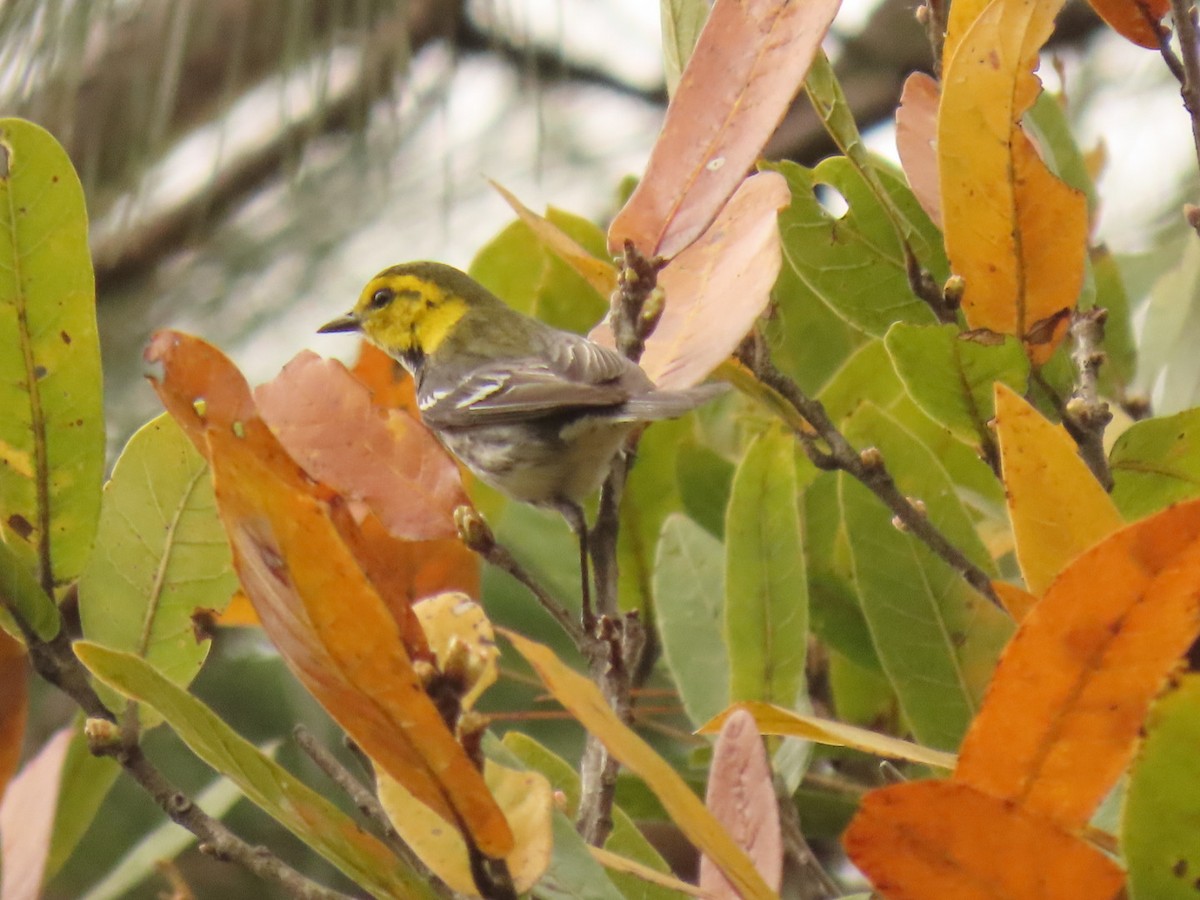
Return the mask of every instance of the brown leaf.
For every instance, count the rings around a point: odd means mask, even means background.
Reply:
[[[913,72],[905,82],[896,115],[896,145],[907,180],[923,210],[938,227],[942,227],[941,201],[937,159],[937,116],[940,93],[938,82],[923,72]]]
[[[842,840],[850,859],[869,877],[876,889],[890,900],[1110,900],[1118,895],[1125,881],[1121,868],[1101,851],[1050,822],[955,781],[915,781],[868,792]]]
[[[1200,630],[1200,500],[1175,506],[1116,532],[1074,560],[1027,615],[1001,658],[983,706],[963,742],[954,778],[1076,830],[1085,824],[1132,757],[1136,737],[1152,700]]]
[[[373,405],[370,391],[339,362],[325,359],[305,350],[290,361],[276,378],[254,390],[260,414],[289,454],[313,478],[332,487],[353,503],[360,503],[375,514],[393,536],[410,541],[455,537],[454,508],[469,503],[455,462],[435,438],[416,418],[398,410],[385,410]]]
[[[715,744],[706,795],[706,806],[749,857],[768,886],[778,892],[782,881],[783,850],[777,802],[769,763],[754,718],[745,710],[737,709],[726,718]],[[707,856],[701,856],[699,886],[713,897],[739,900],[740,895]]]
[[[840,4],[840,0],[809,0],[803,3],[780,0],[717,0],[680,80],[642,180],[609,228],[609,249],[617,254],[628,239],[646,256],[673,257],[703,233],[753,165],[795,96]]]
[[[0,853],[3,859],[2,886],[0,890],[0,900],[36,900],[40,895],[56,814],[63,766],[72,738],[73,728],[67,727],[54,733],[9,784],[0,808]]]

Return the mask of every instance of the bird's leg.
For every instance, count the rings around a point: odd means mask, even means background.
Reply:
[[[588,528],[585,514],[580,504],[567,500],[561,500],[556,503],[556,507],[562,515],[577,538],[580,555],[581,589],[581,618],[585,632],[589,634],[593,633],[595,622],[595,613],[591,603],[589,554],[588,545]]]

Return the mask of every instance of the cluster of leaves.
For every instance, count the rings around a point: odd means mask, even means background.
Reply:
[[[666,3],[675,97],[646,174],[607,232],[561,210],[537,215],[506,194],[519,219],[478,253],[471,274],[515,306],[564,328],[592,327],[627,274],[609,261],[623,247],[667,259],[658,279],[666,307],[640,361],[662,387],[690,387],[716,370],[740,391],[683,422],[654,426],[642,439],[619,515],[620,600],[652,625],[657,677],[672,687],[693,729],[716,734],[704,804],[688,784],[705,760],[682,744],[653,748],[609,707],[602,692],[525,628],[494,629],[483,609],[498,584],[457,535],[470,501],[457,466],[418,421],[409,387],[386,357],[366,350],[353,370],[304,352],[256,390],[216,348],[188,334],[160,333],[145,352],[166,411],[129,440],[104,491],[101,376],[82,195],[65,153],[36,125],[0,121],[0,255],[0,600],[0,776],[8,784],[0,814],[4,897],[30,896],[63,863],[122,766],[150,790],[138,735],[163,723],[240,791],[371,895],[681,896],[688,891],[619,807],[605,848],[587,848],[567,819],[587,799],[574,768],[516,727],[497,740],[478,707],[497,678],[497,633],[568,713],[599,739],[704,857],[699,882],[706,891],[767,898],[780,891],[785,844],[777,803],[796,808],[807,839],[835,838],[880,893],[897,898],[1188,896],[1200,863],[1193,761],[1200,681],[1178,667],[1200,630],[1200,412],[1191,408],[1131,423],[1105,454],[1106,398],[1122,401],[1132,380],[1179,363],[1170,341],[1198,258],[1191,252],[1155,288],[1140,356],[1118,264],[1088,238],[1096,194],[1059,102],[1041,94],[1035,64],[1061,2],[956,2],[947,25],[940,82],[913,75],[897,120],[903,172],[867,153],[820,47],[838,3]],[[206,659],[213,627],[247,619],[261,626],[287,665],[371,762],[372,833],[235,732],[186,689]],[[496,534],[561,600],[573,582],[573,557],[540,540],[550,519],[471,487]],[[768,164],[746,176],[801,83],[844,154],[816,165]],[[53,735],[16,775],[28,699],[26,655],[90,717]],[[1147,45],[1155,4],[1101,10],[1129,38]],[[872,790],[874,758],[893,760],[906,781]],[[77,608],[81,639],[69,645],[64,615]],[[1125,774],[1121,804],[1101,806]],[[835,216],[824,200],[836,192],[848,209]]]

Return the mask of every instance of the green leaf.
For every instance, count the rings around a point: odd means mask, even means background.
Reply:
[[[1020,341],[1007,335],[1000,344],[988,344],[965,339],[954,325],[917,326],[898,323],[887,332],[885,344],[897,372],[909,394],[922,410],[962,440],[981,446],[995,445],[987,423],[994,415],[993,384],[999,380],[1023,395],[1028,380],[1029,364]]]
[[[1140,345],[1137,386],[1153,399],[1154,409],[1161,414],[1170,414],[1195,406],[1200,400],[1200,355],[1194,351],[1200,343],[1200,241],[1186,242],[1175,266],[1160,276],[1154,284],[1149,301],[1145,305],[1145,316]]]
[[[1135,423],[1118,438],[1112,449],[1109,460],[1114,482],[1112,497],[1124,519],[1133,521],[1149,515],[1175,502],[1200,495],[1200,409],[1190,409],[1171,416],[1156,418]]]
[[[71,740],[63,766],[50,849],[45,868],[44,883],[48,883],[69,859],[85,833],[93,822],[103,802],[122,770],[119,764],[111,758],[92,756],[82,730],[83,719],[81,715],[76,717],[77,729]]]
[[[884,342],[880,340],[871,340],[860,347],[835,373],[819,393],[819,397],[831,419],[836,423],[840,422],[862,403],[869,401],[883,408],[888,408],[905,395],[904,387],[892,367]]]
[[[586,332],[606,314],[609,303],[587,281],[541,242],[527,225],[518,220],[506,227],[477,253],[469,268],[470,275],[517,310],[538,318],[556,327],[581,333]],[[599,259],[607,259],[606,242],[603,232],[588,220],[549,207],[545,217]]]
[[[223,610],[238,585],[225,532],[218,515],[207,464],[169,414],[163,414],[145,425],[129,440],[104,491],[100,532],[95,551],[80,580],[80,611],[84,637],[111,649],[126,650],[144,659],[173,682],[186,687],[195,676],[208,653],[210,643],[195,638],[192,617],[198,609]]]
[[[1137,343],[1132,320],[1130,299],[1122,273],[1112,253],[1105,246],[1091,250],[1091,269],[1096,287],[1095,306],[1103,308],[1107,311],[1104,347],[1106,359],[1100,371],[1101,391],[1110,396],[1119,396],[1118,388],[1124,388],[1132,379],[1136,368],[1137,354]]]
[[[917,540],[893,526],[891,513],[866,487],[839,472],[840,499],[861,604],[883,669],[896,693],[906,720],[918,742],[943,750],[955,750],[979,706],[980,700],[1012,623],[973,590],[952,569]]]
[[[98,883],[94,884],[80,900],[118,900],[150,877],[158,874],[161,861],[174,859],[197,840],[194,834],[167,820],[148,833],[121,858]],[[195,797],[194,803],[213,819],[222,819],[243,795],[236,785],[226,777],[219,777]],[[263,749],[267,756],[274,757],[274,746]]]
[[[1189,673],[1180,677],[1152,706],[1144,727],[1144,741],[1133,766],[1123,810],[1120,844],[1128,871],[1129,896],[1135,900],[1193,900],[1196,895],[1196,880],[1200,872],[1200,832],[1195,825],[1200,818],[1200,771],[1196,767],[1195,747],[1200,744],[1200,675]]]
[[[82,188],[63,148],[44,129],[19,119],[1,119],[0,124],[0,234],[8,235],[0,241],[0,411],[0,541],[6,542],[48,595],[76,578],[86,562],[97,527],[104,462],[102,379],[95,310],[95,293]]]
[[[724,552],[720,541],[687,517],[676,513],[667,518],[659,540],[654,570],[658,633],[667,667],[671,673],[690,721],[696,728],[710,720],[730,703],[729,665],[722,625],[724,569]]]
[[[677,448],[692,433],[691,417],[656,423],[644,433],[638,445],[635,464],[632,468],[622,497],[618,538],[618,591],[622,609],[639,609],[646,624],[652,627],[655,613],[653,558],[662,524],[668,514],[681,506],[675,478]]]
[[[0,611],[0,625],[14,637],[23,642],[23,633],[8,613],[8,609],[14,610],[43,641],[50,641],[57,635],[61,625],[61,618],[56,605],[37,582],[31,570],[26,567],[8,544],[0,542],[0,600],[4,604]]]
[[[1086,159],[1076,143],[1065,108],[1065,98],[1043,91],[1022,118],[1021,123],[1033,136],[1041,152],[1042,157],[1051,171],[1070,186],[1083,193],[1086,198],[1089,219],[1094,217],[1099,202],[1093,181],[1088,171]]]
[[[725,614],[724,623],[731,670],[730,693],[732,701],[759,700],[792,709],[803,689],[808,625],[808,597],[797,503],[798,499],[793,437],[778,428],[772,428],[759,435],[751,445],[735,475],[726,520]]]
[[[722,537],[724,532],[724,516],[728,501],[735,466],[727,459],[706,445],[691,441],[685,441],[679,445],[676,460],[676,473],[683,509],[691,519],[718,538]]]
[[[903,250],[894,227],[863,177],[845,157],[834,157],[810,169],[788,162],[766,166],[786,176],[792,193],[791,205],[780,213],[779,222],[785,262],[804,287],[854,327],[880,338],[893,323],[933,324],[935,320],[931,309],[910,291]],[[917,258],[939,281],[949,275],[939,237],[898,173],[880,165],[873,170],[906,221],[922,223],[908,239]],[[832,215],[820,204],[817,191],[821,184],[839,193],[850,208],[839,218]]]
[[[709,0],[660,0],[660,12],[664,67],[668,94],[673,96],[680,77],[692,53],[709,12]]]
[[[503,749],[518,763],[545,776],[556,791],[560,791],[566,799],[566,809],[573,814],[578,808],[580,797],[580,779],[571,765],[528,736],[511,730],[502,740]],[[637,827],[632,819],[619,807],[613,807],[613,828],[604,849],[640,863],[664,874],[670,874],[670,868]],[[679,900],[676,892],[643,881],[633,876],[614,871],[607,871],[607,879],[627,898],[639,898],[643,900]],[[555,855],[548,874],[553,874],[561,864],[556,860],[560,850],[570,849],[572,856],[580,852],[574,844],[583,842],[576,836],[569,849],[556,840]],[[487,746],[488,755],[493,757],[493,749]],[[540,886],[533,889],[535,894],[540,893]]]
[[[436,897],[424,879],[397,859],[380,841],[362,831],[357,823],[233,731],[200,701],[173,683],[136,656],[84,641],[74,645],[78,657],[101,680],[130,698],[157,710],[189,747],[209,765],[235,782],[248,798],[359,885],[377,896]]]

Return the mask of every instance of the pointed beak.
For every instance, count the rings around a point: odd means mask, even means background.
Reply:
[[[361,330],[361,323],[356,315],[350,313],[330,321],[318,329],[318,333],[323,333],[356,332]]]

